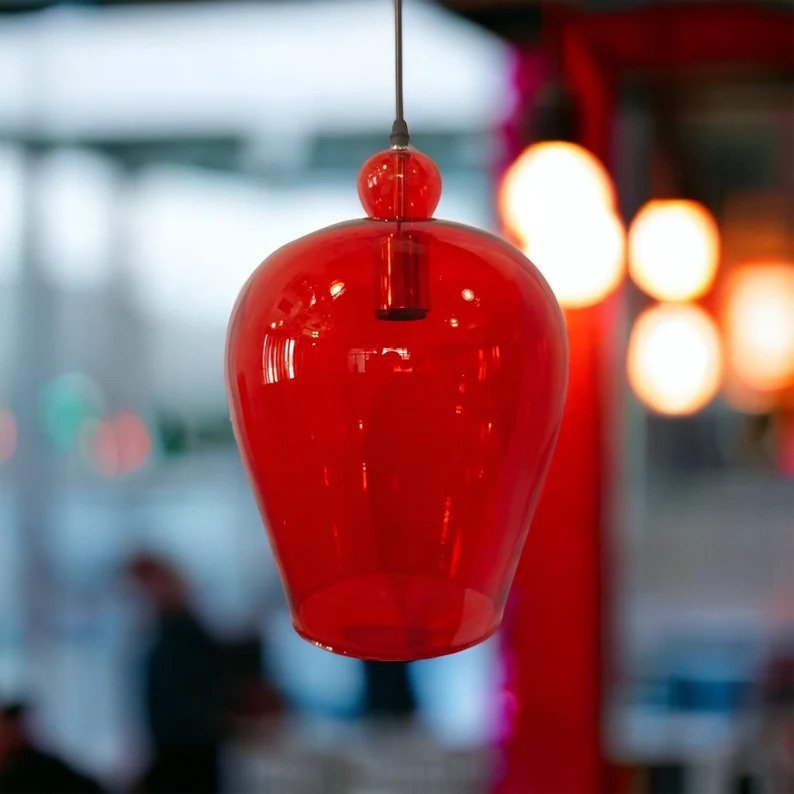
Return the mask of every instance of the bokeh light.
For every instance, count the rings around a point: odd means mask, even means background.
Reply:
[[[564,141],[546,141],[529,146],[514,162],[504,175],[498,196],[499,210],[505,227],[523,240],[526,230],[536,227],[537,216],[577,204],[613,208],[615,204],[615,191],[608,172],[598,159],[583,147]]]
[[[532,231],[523,246],[524,253],[540,269],[561,305],[570,308],[586,307],[602,300],[619,286],[623,273],[625,233],[622,223],[614,213],[596,208],[575,216],[549,216]]]
[[[505,228],[519,241],[524,251],[546,278],[560,303],[570,309],[592,305],[603,299],[619,285],[623,274],[625,255],[625,231],[615,209],[615,191],[606,169],[589,151],[575,144],[555,141],[531,145],[509,168],[502,182],[499,195],[499,208]]]
[[[16,450],[18,441],[18,432],[16,420],[12,412],[4,408],[0,408],[0,464],[3,464],[11,458]]]
[[[737,378],[745,388],[764,393],[776,392],[794,385],[794,265],[782,263],[760,263],[736,269],[730,276],[727,283],[723,311],[727,357],[731,375]]]
[[[43,432],[53,446],[62,453],[71,449],[77,444],[82,425],[88,420],[101,414],[104,402],[100,387],[86,374],[74,372],[57,376],[45,384],[42,390],[40,400],[40,414]]]
[[[694,299],[706,293],[712,285],[717,271],[720,249],[719,229],[711,213],[700,203],[687,200],[653,200],[643,206],[630,226],[628,238],[629,272],[635,283],[650,296],[662,301],[682,301]]]
[[[141,417],[132,412],[128,411],[120,414],[115,420],[115,427],[123,457],[124,471],[131,472],[141,469],[146,463],[152,450],[151,438],[147,427]]]
[[[711,317],[700,307],[689,304],[665,304],[647,309],[637,320],[632,330],[628,347],[627,368],[629,381],[634,392],[645,405],[657,413],[674,416],[691,414],[706,406],[715,396],[720,387],[722,371],[722,354],[719,332]]]
[[[135,472],[144,467],[150,456],[152,446],[150,433],[142,419],[131,411],[125,411],[115,417],[97,422],[85,429],[90,433],[86,447],[89,454],[100,473],[107,477],[118,477]]]

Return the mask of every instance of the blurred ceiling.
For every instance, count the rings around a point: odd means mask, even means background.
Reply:
[[[215,2],[153,7],[128,4],[100,11],[88,5],[58,5],[45,13],[8,17],[0,30],[0,136],[21,134],[33,124],[41,137],[73,140],[179,138],[194,136],[272,141],[297,148],[320,135],[386,129],[392,119],[393,81],[388,5],[367,0],[295,1],[288,3]],[[416,131],[486,130],[504,114],[505,96],[494,88],[503,84],[507,50],[496,37],[444,12],[438,6],[416,3],[406,21],[406,99]]]
[[[540,32],[542,15],[548,14],[550,8],[561,10],[569,9],[589,13],[623,12],[651,7],[681,5],[680,0],[430,0],[433,4],[441,6],[511,41],[530,42],[535,40]],[[210,4],[208,0],[151,0],[0,0],[0,13],[23,13],[55,6],[78,6],[91,7],[133,5],[163,5]],[[701,6],[740,6],[771,7],[790,10],[792,6],[789,0],[705,0],[699,0],[690,4]],[[250,0],[251,5],[287,4],[292,0]],[[321,5],[325,0],[307,0]]]

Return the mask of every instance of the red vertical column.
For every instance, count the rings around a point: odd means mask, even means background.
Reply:
[[[602,697],[604,670],[603,506],[607,483],[605,454],[606,365],[615,308],[614,300],[607,300],[593,307],[566,312],[570,351],[570,376],[568,396],[558,445],[519,567],[503,635],[511,715],[496,794],[610,794],[602,743]],[[577,40],[567,40],[563,32],[559,40],[561,65],[579,113],[580,142],[606,162],[610,120],[609,89]],[[532,99],[532,82],[525,77],[516,82],[526,90],[524,109]],[[535,57],[519,61],[536,70]]]
[[[506,746],[506,766],[498,794],[596,794],[605,790],[601,733],[602,648],[601,527],[603,480],[602,454],[604,433],[600,387],[602,317],[610,308],[603,306],[566,313],[570,345],[570,378],[568,399],[557,450],[521,561],[513,593],[514,600],[504,631],[505,652],[514,712],[511,733]]]

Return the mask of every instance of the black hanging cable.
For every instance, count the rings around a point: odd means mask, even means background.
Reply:
[[[394,0],[395,55],[395,95],[396,115],[390,138],[392,146],[399,147],[404,147],[408,145],[410,138],[407,124],[404,118],[403,97],[403,67],[402,0]]]

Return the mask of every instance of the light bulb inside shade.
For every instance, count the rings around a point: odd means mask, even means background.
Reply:
[[[613,211],[615,206],[615,191],[609,174],[597,158],[581,146],[563,141],[547,141],[530,146],[517,158],[504,175],[499,191],[498,204],[502,222],[507,229],[521,240],[526,240],[532,230],[538,227],[538,216],[556,215],[569,217],[574,207],[589,209],[599,208]]]
[[[701,203],[685,200],[655,200],[644,204],[629,228],[628,244],[629,256],[629,273],[636,284],[650,296],[662,301],[681,301],[694,299],[706,293],[712,285],[717,271],[720,245],[718,227],[711,213]]]
[[[794,384],[794,265],[779,263],[766,263],[743,267],[733,272],[728,280],[724,308],[727,353],[731,372],[746,387],[754,391],[767,393],[778,391]]]
[[[628,378],[634,392],[646,406],[657,413],[674,416],[691,414],[706,406],[715,396],[720,386],[722,371],[722,354],[718,329],[708,314],[698,306],[682,304],[656,306],[645,311],[636,321],[629,340],[627,364]]]
[[[613,212],[597,207],[579,210],[575,205],[566,213],[537,214],[523,246],[524,252],[545,277],[561,305],[570,308],[581,308],[598,303],[619,286],[624,272],[625,248],[625,236],[622,222]]]

